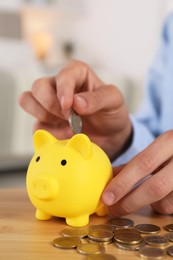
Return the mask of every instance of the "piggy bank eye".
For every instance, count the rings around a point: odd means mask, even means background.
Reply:
[[[68,163],[67,162],[64,158],[61,162],[61,165],[64,166]]]
[[[40,160],[40,156],[39,155],[36,159],[36,163],[37,162]]]

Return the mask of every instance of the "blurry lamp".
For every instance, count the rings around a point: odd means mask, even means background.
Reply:
[[[52,46],[53,42],[52,36],[50,34],[43,32],[42,33],[38,33],[32,36],[31,35],[31,40],[33,48],[33,50],[36,56],[39,60],[43,60],[47,57],[50,50]]]

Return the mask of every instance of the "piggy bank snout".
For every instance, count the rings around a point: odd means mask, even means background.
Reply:
[[[53,176],[50,176],[49,174],[45,174],[43,175],[37,176],[32,179],[29,186],[30,192],[37,198],[41,200],[50,200],[56,198],[56,197],[58,194],[58,183],[57,179]]]

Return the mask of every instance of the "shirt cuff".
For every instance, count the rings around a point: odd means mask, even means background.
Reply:
[[[131,146],[122,154],[115,160],[112,162],[112,166],[118,166],[126,163],[131,159],[137,154],[148,146],[155,138],[146,126],[139,122],[131,115],[130,117],[133,127],[133,138]]]

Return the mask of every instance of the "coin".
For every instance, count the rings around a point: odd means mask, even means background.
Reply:
[[[85,243],[83,244],[79,244],[77,247],[77,249],[78,253],[86,255],[93,254],[97,254],[104,253],[105,251],[105,247],[103,245],[92,243]]]
[[[114,243],[116,246],[118,248],[122,250],[131,251],[137,251],[141,248],[145,246],[145,242],[143,240],[141,243],[134,245],[123,244],[121,243],[116,242]]]
[[[82,122],[80,116],[73,110],[71,110],[70,116],[68,122],[69,120],[69,124],[73,132],[74,133],[76,134],[81,133],[82,127]]]
[[[112,226],[113,225],[114,228],[126,228],[133,227],[134,225],[134,221],[130,220],[132,219],[122,218],[112,218],[114,219],[110,219],[109,222]]]
[[[131,228],[126,229],[122,228],[124,229],[119,229],[115,230],[114,237],[115,241],[119,243],[124,244],[132,245],[141,243],[143,240],[143,239],[140,233],[136,230]]]
[[[75,228],[68,228],[64,229],[61,231],[61,235],[65,237],[77,237],[82,238],[87,237],[88,233],[88,228],[77,228],[73,227]]]
[[[112,243],[112,240],[106,241],[98,241],[100,240],[96,241],[98,240],[93,240],[89,238],[86,240],[90,243],[94,243],[102,245],[107,245]]]
[[[164,227],[165,229],[166,230],[170,232],[173,232],[173,224],[169,224]]]
[[[172,243],[173,241],[173,232],[169,232],[171,233],[167,233],[166,236]]]
[[[53,245],[56,247],[63,249],[70,249],[77,248],[78,245],[81,244],[81,240],[78,238],[74,237],[68,238],[70,237],[59,237],[53,240]]]
[[[144,239],[147,244],[150,245],[158,247],[162,247],[168,245],[169,241],[167,237],[165,236],[154,235],[152,236],[146,236]]]
[[[144,247],[142,248],[138,251],[138,255],[144,258],[149,259],[163,259],[165,256],[165,251],[159,248],[149,247]]]
[[[114,234],[110,231],[104,230],[96,230],[94,231],[90,230],[88,234],[88,237],[93,240],[98,241],[105,242],[103,241],[108,241],[112,240]]]
[[[114,231],[114,227],[110,224],[94,224],[96,225],[91,225],[89,226],[89,230],[95,231],[98,230],[104,230],[113,232]]]
[[[90,255],[88,255],[86,259],[89,260],[116,260],[118,259],[114,256],[109,254],[104,253],[104,254]]]
[[[167,254],[171,256],[173,256],[173,246],[169,246],[166,250]]]
[[[135,229],[144,234],[150,234],[148,233],[152,234],[160,232],[160,230],[161,230],[159,226],[152,224],[139,224],[135,226]]]

